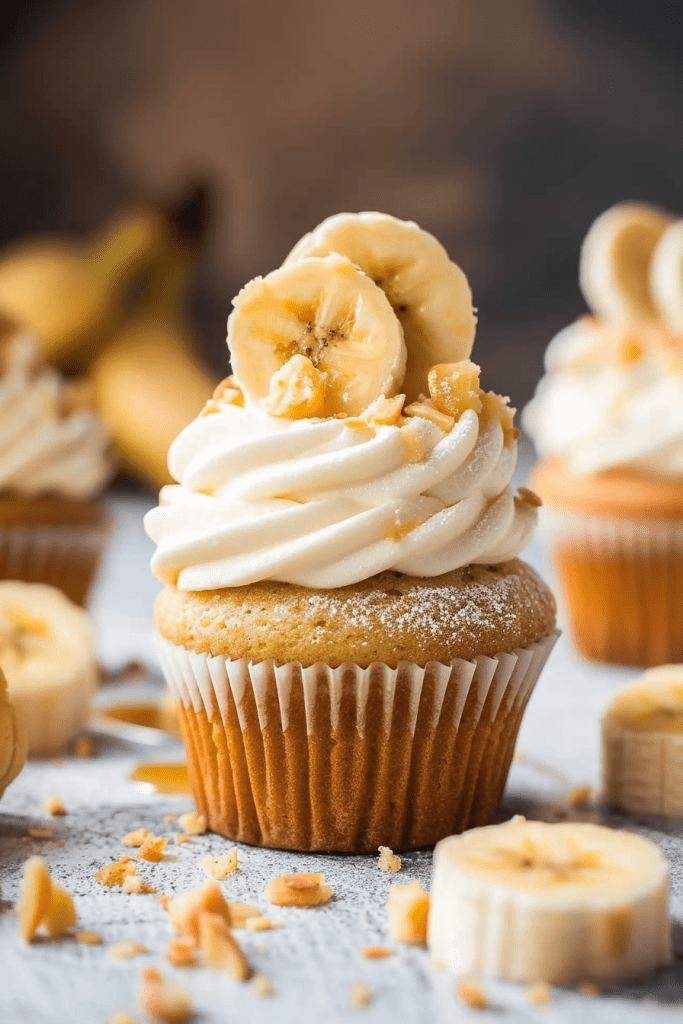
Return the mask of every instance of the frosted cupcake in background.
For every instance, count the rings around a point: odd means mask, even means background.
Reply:
[[[201,415],[181,432],[169,451],[169,468],[177,484],[162,489],[159,507],[148,514],[145,527],[157,546],[152,568],[166,584],[155,605],[159,653],[167,680],[176,695],[194,797],[213,831],[254,844],[301,850],[370,851],[384,844],[397,850],[431,844],[445,836],[495,819],[525,705],[556,637],[553,596],[531,568],[515,558],[535,529],[538,500],[531,492],[511,493],[517,437],[507,400],[479,388],[479,368],[469,360],[475,326],[469,285],[440,244],[418,226],[379,214],[342,214],[327,220],[298,244],[280,269],[247,285],[235,300],[227,331],[234,376],[221,384]]]
[[[683,660],[683,333],[683,225],[655,208],[627,203],[608,210],[592,226],[583,244],[580,265],[581,287],[592,312],[558,334],[547,349],[544,376],[531,403],[524,409],[523,424],[534,441],[541,460],[530,481],[544,500],[542,522],[549,532],[553,558],[567,607],[571,631],[578,650],[590,659],[644,666]]]
[[[75,602],[84,604],[97,569],[107,533],[107,515],[96,499],[113,475],[114,466],[108,436],[95,412],[89,407],[85,385],[67,380],[42,362],[35,339],[11,322],[0,318],[0,578],[45,583],[61,588]]]

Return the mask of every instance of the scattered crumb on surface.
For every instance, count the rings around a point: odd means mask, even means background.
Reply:
[[[250,965],[244,953],[231,932],[224,918],[219,914],[204,912],[199,915],[199,943],[203,958],[207,966],[226,972],[237,981],[243,982],[249,980],[253,973]]]
[[[248,930],[256,932],[261,932],[283,928],[284,924],[280,922],[275,922],[269,917],[259,915],[247,917],[244,922],[244,927]],[[233,916],[231,912],[231,920]]]
[[[148,837],[153,836],[152,832],[142,826],[141,828],[130,831],[124,835],[121,841],[122,845],[129,847],[140,848]]]
[[[206,817],[195,812],[186,812],[178,817],[178,823],[183,832],[189,835],[201,835],[206,833],[207,829]]]
[[[108,945],[108,951],[109,955],[116,959],[128,959],[137,955],[147,954],[149,951],[145,946],[135,942],[127,941],[116,943]]]
[[[20,896],[16,906],[16,914],[20,933],[26,942],[32,942],[37,931],[41,929],[49,938],[59,938],[70,932],[75,926],[77,917],[72,897],[64,887],[51,879],[46,863],[41,857],[32,857],[24,863]]]
[[[45,812],[53,816],[62,816],[66,814],[66,809],[62,799],[55,795],[51,795],[43,803],[42,808]]]
[[[252,991],[257,997],[262,998],[270,997],[273,993],[273,988],[271,983],[262,973],[258,972],[253,977],[250,983],[250,987]]]
[[[592,801],[593,793],[592,787],[585,785],[581,785],[572,788],[567,795],[567,801],[571,807],[583,807],[587,805]]]
[[[52,829],[40,826],[29,826],[27,829],[28,836],[34,839],[49,840],[54,837],[54,833]]]
[[[238,852],[236,847],[233,847],[224,854],[216,856],[208,856],[201,861],[202,868],[207,875],[218,880],[224,880],[231,873],[237,870],[238,862],[237,863]]]
[[[197,942],[192,938],[188,936],[183,936],[170,939],[166,948],[164,955],[168,963],[175,967],[191,967],[196,965],[197,961],[195,953]]]
[[[378,864],[381,871],[386,872],[397,872],[401,870],[402,864],[401,858],[396,855],[389,847],[379,846],[379,853]]]
[[[124,1011],[116,1011],[108,1019],[107,1024],[136,1024],[135,1019],[128,1013]]]
[[[549,1005],[552,1001],[552,987],[546,982],[538,982],[528,986],[526,990],[526,1000],[529,1004],[536,1005]]]
[[[192,843],[192,840],[189,835],[181,832],[175,832],[175,841],[176,845],[181,845],[185,844]]]
[[[277,906],[306,907],[319,906],[332,900],[333,892],[330,886],[324,883],[325,874],[313,873],[299,873],[280,876],[269,881],[266,887],[264,895],[269,902]]]
[[[525,761],[526,756],[524,752],[521,748],[515,748],[513,759],[513,763],[521,763]]]
[[[168,912],[170,903],[172,898],[173,898],[171,894],[162,894],[157,897],[158,904],[159,903],[164,911]]]
[[[123,880],[122,888],[124,893],[129,894],[155,894],[157,890],[145,882],[141,876],[136,874],[126,876]]]
[[[138,851],[137,858],[155,863],[162,861],[164,858],[164,852],[168,842],[168,837],[159,837],[152,834],[147,836]]]
[[[199,921],[202,914],[206,912],[220,915],[230,927],[234,926],[231,910],[227,903],[217,882],[213,880],[209,880],[198,887],[179,893],[170,900],[168,907],[169,921],[179,934],[189,936],[199,941]]]
[[[74,746],[74,751],[77,757],[84,759],[88,759],[94,757],[95,749],[92,739],[86,735],[81,735],[76,738]]]
[[[165,814],[163,818],[164,823],[169,824],[171,824],[175,822],[176,818],[176,816],[172,814]]]
[[[372,995],[369,989],[363,983],[351,983],[349,995],[350,1001],[350,1005],[353,1010],[357,1010],[362,1009],[370,1005],[372,1001]]]
[[[473,1009],[487,1009],[490,1005],[483,987],[477,983],[473,982],[461,981],[455,986],[455,995],[463,1004]]]
[[[593,996],[597,996],[601,995],[601,990],[598,985],[591,981],[583,981],[576,985],[576,991],[584,995]]]
[[[66,842],[64,839],[60,839],[55,842],[55,846],[60,849],[65,847],[66,846]]]
[[[75,934],[75,939],[77,943],[87,945],[101,945],[103,942],[102,937],[98,932],[90,931],[77,931]]]
[[[383,946],[369,946],[361,948],[360,952],[363,957],[367,959],[383,959],[393,955],[393,950],[391,947]]]
[[[138,998],[140,1009],[151,1018],[164,1024],[180,1024],[191,1019],[194,1014],[193,1000],[189,991],[171,984],[159,976],[157,980],[143,976],[143,982]]]
[[[96,873],[95,880],[100,884],[106,887],[122,886],[125,877],[135,874],[137,869],[135,864],[129,856],[125,855],[118,860],[105,866]]]
[[[230,902],[227,904],[229,913],[229,924],[231,928],[245,928],[248,920],[260,919],[262,916],[261,911],[256,907],[250,904],[239,902]],[[277,924],[271,927],[279,927]],[[253,924],[251,928],[253,931]]]
[[[391,884],[386,907],[389,915],[388,934],[393,941],[413,945],[422,945],[426,943],[429,906],[429,897],[424,891],[418,879],[409,884]]]
[[[154,967],[149,966],[141,969],[141,980],[148,982],[159,982],[163,980],[163,976],[160,970]]]

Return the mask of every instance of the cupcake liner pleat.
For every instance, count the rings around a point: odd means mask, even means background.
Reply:
[[[433,844],[445,835],[494,820],[507,776],[522,715],[536,681],[558,635],[556,631],[523,649],[487,657],[421,666],[401,661],[396,669],[377,663],[364,668],[348,663],[340,666],[260,663],[197,654],[157,636],[156,645],[166,679],[180,705],[182,731],[194,795],[212,830],[252,844],[300,850],[368,851],[384,844],[400,850]]]
[[[683,659],[683,523],[677,521],[656,523],[584,516],[544,508],[543,524],[549,536],[554,566],[564,600],[571,635],[579,652],[594,660],[645,667]]]
[[[12,525],[0,527],[0,579],[48,584],[57,587],[78,604],[84,604],[97,571],[108,530],[106,526],[82,527],[74,526]]]

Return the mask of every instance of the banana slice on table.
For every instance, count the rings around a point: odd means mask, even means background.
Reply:
[[[683,220],[679,220],[667,227],[656,246],[651,260],[649,275],[650,288],[662,316],[668,325],[675,331],[683,331]]]
[[[668,862],[652,842],[631,833],[583,823],[544,823],[515,818],[505,824],[479,828],[441,841],[435,849],[428,942],[433,956],[459,975],[489,977],[528,983],[542,981],[560,985],[586,979],[621,979],[642,976],[672,962],[671,929],[668,916]]]
[[[595,220],[585,238],[581,249],[579,275],[581,289],[588,304],[596,315],[620,322],[634,322],[654,320],[660,316],[650,288],[650,262],[656,246],[673,217],[650,205],[627,202],[608,209]]]
[[[278,415],[287,415],[289,396],[292,419],[302,415],[329,416],[337,414],[358,415],[380,395],[395,395],[400,389],[405,372],[406,352],[402,330],[383,291],[347,259],[337,254],[295,262],[247,284],[233,302],[234,308],[228,320],[228,338],[233,370],[247,399]]]
[[[10,697],[26,731],[29,754],[45,756],[59,751],[87,724],[96,678],[96,667],[92,626],[88,614],[73,603],[58,589],[46,585],[3,580],[0,584],[0,669],[5,673]]]
[[[20,719],[8,697],[5,677],[0,670],[0,796],[21,770],[26,760],[27,748],[26,734]]]
[[[300,240],[285,260],[285,266],[308,257],[338,253],[348,258],[383,289],[403,327],[407,349],[407,366],[404,389],[409,403],[427,392],[427,373],[434,364],[456,362],[469,357],[475,336],[476,320],[472,305],[472,294],[465,274],[451,259],[436,238],[416,224],[375,212],[333,215]]]
[[[683,665],[664,665],[647,671],[634,682],[620,689],[612,699],[602,719],[602,754],[603,796],[605,802],[622,809],[634,812],[683,816]]]

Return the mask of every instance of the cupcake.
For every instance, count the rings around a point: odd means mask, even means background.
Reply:
[[[543,499],[542,523],[546,528],[574,642],[581,653],[594,660],[642,666],[683,661],[683,298],[679,272],[683,242],[680,225],[650,207],[626,204],[607,211],[591,228],[582,248],[580,275],[583,292],[593,311],[559,333],[547,349],[545,375],[522,420],[541,457],[530,483]],[[678,279],[677,294],[673,287],[672,274]]]
[[[517,435],[507,399],[480,390],[478,367],[469,360],[475,325],[468,281],[436,240],[416,225],[378,214],[344,214],[327,220],[298,244],[280,269],[247,285],[234,301],[227,331],[234,375],[221,383],[200,416],[180,433],[169,451],[169,469],[177,484],[166,487],[144,525],[157,546],[152,568],[166,585],[155,605],[159,657],[177,701],[193,794],[212,831],[249,843],[298,850],[370,851],[382,844],[400,850],[433,844],[445,835],[494,820],[525,706],[555,639],[555,600],[531,568],[516,558],[535,528],[538,500],[529,490],[514,497],[509,484],[515,464]]]
[[[42,363],[35,340],[8,321],[0,323],[0,579],[16,579],[58,586],[75,602],[84,604],[97,569],[107,533],[107,516],[95,499],[113,474],[113,464],[108,437],[96,414],[88,407],[86,387],[79,382],[67,382],[58,372]]]
[[[25,764],[27,749],[26,735],[21,720],[17,714],[7,692],[7,684],[4,675],[0,671],[0,798],[8,786],[17,776]]]

